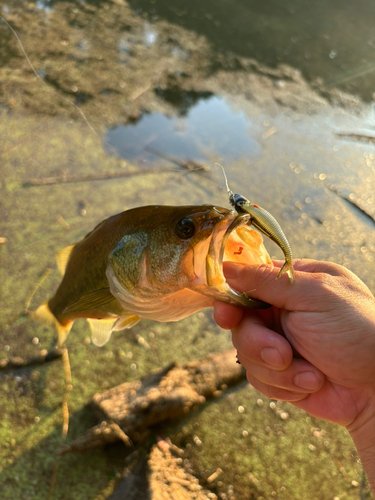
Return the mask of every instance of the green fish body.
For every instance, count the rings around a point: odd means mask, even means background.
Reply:
[[[112,332],[133,327],[142,317],[162,321],[177,321],[213,304],[214,299],[248,307],[263,308],[269,305],[232,290],[225,280],[222,269],[222,260],[251,263],[271,263],[260,234],[248,226],[249,216],[238,215],[235,211],[209,205],[198,206],[149,206],[132,209],[113,216],[103,221],[81,241],[64,249],[57,254],[57,262],[63,278],[54,296],[37,309],[35,316],[53,323],[57,327],[59,344],[63,344],[75,320],[79,318],[86,318],[90,324],[93,342],[99,346],[107,342]]]

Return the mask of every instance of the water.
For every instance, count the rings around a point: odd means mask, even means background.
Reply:
[[[139,159],[145,162],[151,162],[155,159],[155,155],[147,152],[145,148],[149,147],[159,151],[164,154],[182,159],[186,158],[208,162],[215,158],[219,161],[230,163],[240,158],[254,158],[261,155],[262,149],[260,145],[252,136],[252,124],[248,117],[240,110],[235,110],[222,98],[211,96],[206,99],[201,99],[194,103],[180,116],[166,116],[160,113],[144,114],[133,124],[125,126],[119,126],[107,132],[104,140],[112,153],[129,160]]]
[[[54,329],[21,314],[30,298],[32,310],[52,296],[61,279],[56,269],[55,253],[78,241],[103,219],[128,208],[151,204],[213,204],[229,207],[221,170],[213,167],[207,172],[189,172],[146,150],[150,148],[169,158],[224,163],[231,188],[270,211],[278,219],[291,244],[295,256],[329,260],[351,267],[375,292],[375,200],[375,144],[335,135],[341,133],[375,136],[373,100],[374,82],[374,5],[364,0],[357,2],[331,0],[274,2],[210,0],[166,2],[162,0],[69,1],[39,0],[35,3],[7,0],[0,11],[15,28],[46,87],[31,72],[13,34],[0,22],[0,295],[0,359],[19,356],[29,360],[55,344]],[[192,437],[190,452],[195,472],[206,478],[221,466],[220,481],[212,487],[217,494],[232,492],[238,500],[252,496],[270,498],[286,484],[288,497],[305,498],[322,485],[337,496],[355,500],[360,490],[349,488],[347,479],[330,473],[338,468],[326,454],[295,454],[295,449],[308,451],[310,426],[324,428],[338,458],[351,481],[363,476],[359,465],[352,463],[352,443],[345,432],[311,420],[296,410],[285,423],[266,405],[257,405],[258,396],[244,389],[216,399],[211,406],[220,421],[205,423],[207,406],[184,427],[173,427],[184,447],[187,434],[198,435],[204,445],[198,454]],[[70,394],[72,436],[82,435],[95,421],[88,404],[94,393],[155,371],[174,361],[185,362],[231,347],[230,336],[216,327],[210,313],[201,314],[174,325],[143,321],[126,334],[118,332],[102,350],[92,347],[86,322],[77,322],[68,338],[74,386]],[[0,475],[3,497],[46,499],[56,453],[61,444],[61,404],[64,386],[60,364],[1,374]],[[114,478],[124,469],[124,448],[112,448],[61,458],[54,497],[62,499],[109,497]],[[23,183],[33,178],[58,178],[56,184],[25,188]],[[78,104],[99,136],[92,133],[79,112],[60,96]],[[47,268],[54,270],[33,295],[36,284]],[[302,471],[304,482],[294,482],[287,470]],[[82,182],[83,178],[108,175],[108,180]],[[281,258],[280,250],[267,241],[270,253]],[[250,484],[249,474],[268,480]],[[67,177],[77,177],[75,184],[60,182]]]

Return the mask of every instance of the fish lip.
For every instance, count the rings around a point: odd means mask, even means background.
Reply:
[[[231,304],[248,307],[262,309],[270,307],[270,304],[250,297],[245,293],[241,293],[231,288],[225,279],[223,268],[223,263],[225,248],[231,234],[241,225],[248,225],[251,220],[251,216],[245,212],[239,214],[231,212],[227,217],[218,223],[213,232],[206,258],[206,278],[208,287],[212,290],[214,298]]]
[[[250,221],[251,218],[249,214],[238,214],[230,224],[227,228],[221,242],[219,254],[219,258],[218,263],[222,267],[224,257],[224,253],[227,242],[232,232],[236,230],[240,225],[247,225]]]
[[[215,227],[212,235],[206,259],[206,265],[207,283],[210,284],[210,276],[215,275],[216,279],[224,282],[225,278],[223,272],[223,263],[225,248],[231,233],[237,229],[241,225],[246,225],[250,220],[249,214],[238,214],[232,210],[229,215],[221,220]]]

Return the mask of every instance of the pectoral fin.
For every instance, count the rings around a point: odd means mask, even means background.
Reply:
[[[115,299],[111,293],[109,288],[105,288],[96,290],[88,294],[84,295],[76,302],[65,309],[64,313],[80,312],[101,309]]]
[[[109,340],[115,323],[116,323],[117,319],[109,318],[111,319],[94,319],[88,318],[87,320],[90,326],[91,331],[91,335],[92,341],[95,345],[100,347],[106,344]]]

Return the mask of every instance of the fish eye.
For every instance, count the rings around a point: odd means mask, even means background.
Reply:
[[[175,229],[175,232],[178,237],[183,240],[187,240],[193,237],[196,231],[196,228],[193,220],[189,218],[184,218],[177,222]]]

